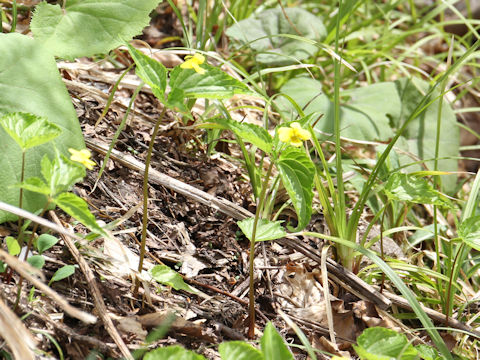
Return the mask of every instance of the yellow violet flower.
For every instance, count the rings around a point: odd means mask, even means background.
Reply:
[[[295,123],[290,124],[290,127],[282,127],[278,129],[278,133],[280,141],[290,144],[297,147],[301,146],[303,141],[308,140],[312,137],[309,131],[302,128],[298,122],[293,122]]]
[[[87,169],[91,170],[96,164],[94,161],[90,160],[91,154],[91,152],[87,149],[85,149],[78,151],[72,148],[68,148],[69,152],[72,154],[70,158],[73,161],[78,162],[84,165]]]
[[[191,69],[193,68],[196,72],[200,74],[204,74],[205,73],[205,69],[201,68],[199,65],[204,63],[206,58],[202,55],[198,53],[197,53],[192,56],[187,56],[185,57],[186,61],[179,66],[183,69]]]

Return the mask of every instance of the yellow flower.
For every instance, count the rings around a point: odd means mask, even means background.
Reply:
[[[90,160],[91,154],[91,152],[87,149],[85,149],[78,151],[74,149],[70,148],[68,149],[71,154],[72,154],[70,158],[73,161],[78,162],[84,165],[87,169],[91,170],[96,164],[94,161]]]
[[[295,123],[290,124],[290,127],[282,127],[278,129],[278,133],[280,141],[290,144],[297,147],[301,146],[303,141],[308,140],[312,137],[309,131],[302,128],[298,122],[293,122]]]
[[[200,74],[204,74],[205,73],[205,69],[201,68],[199,65],[204,63],[206,58],[202,55],[198,53],[197,53],[192,56],[187,56],[185,57],[186,61],[179,66],[183,69],[191,69],[193,68],[196,72]]]

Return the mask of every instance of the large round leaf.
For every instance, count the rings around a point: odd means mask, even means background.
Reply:
[[[57,5],[53,5],[43,2],[38,5],[34,14],[31,25],[35,38],[45,45],[56,56],[64,58],[72,58],[84,56],[89,56],[99,53],[105,53],[129,40],[134,36],[140,33],[149,22],[149,14],[161,0],[68,0],[64,9]]]
[[[85,147],[79,123],[69,95],[59,73],[53,57],[37,42],[29,37],[16,33],[0,34],[0,116],[12,112],[25,112],[45,117],[51,122],[59,126],[63,132],[53,142],[60,152],[67,154],[70,147],[80,149]],[[9,187],[20,182],[21,164],[21,150],[18,144],[0,127],[0,147],[2,155],[0,159],[0,185],[2,189],[0,193],[0,201],[6,202],[13,205],[18,205],[19,197],[19,189]],[[25,179],[32,176],[41,177],[40,164],[42,157],[46,152],[52,159],[55,153],[51,142],[28,150],[26,156]],[[45,203],[45,196],[25,191],[23,206],[26,210],[33,212],[42,208]],[[0,212],[0,223],[17,218],[8,213]]]
[[[254,15],[231,26],[226,32],[229,37],[243,44],[247,44],[251,48],[257,53],[256,60],[261,63],[269,65],[286,65],[295,63],[306,59],[316,53],[319,49],[311,42],[322,40],[326,35],[326,30],[321,19],[307,11],[300,8],[285,8],[286,17],[281,8],[270,9]],[[299,38],[305,38],[308,41],[303,41]]]

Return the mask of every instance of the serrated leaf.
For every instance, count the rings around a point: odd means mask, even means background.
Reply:
[[[83,199],[72,193],[65,192],[60,194],[54,199],[54,203],[70,216],[79,221],[89,229],[95,233],[99,234],[103,236],[108,237],[109,235],[98,225],[94,216],[90,211],[87,204]]]
[[[294,360],[293,356],[286,345],[283,339],[276,330],[272,323],[268,322],[266,326],[262,337],[260,341],[262,351],[265,360]]]
[[[45,258],[41,255],[34,255],[27,258],[27,262],[32,266],[38,269],[42,269],[45,263]]]
[[[257,225],[255,241],[256,242],[273,240],[285,237],[286,233],[284,229],[281,225],[282,221],[272,221],[265,219],[259,219]],[[251,241],[253,233],[254,218],[249,218],[236,222],[246,237]]]
[[[390,200],[399,201],[403,201],[413,203],[438,205],[444,207],[449,207],[446,197],[432,187],[425,179],[417,177],[409,176],[408,174],[398,173],[392,173],[384,187],[385,193]]]
[[[223,99],[230,98],[237,94],[252,94],[248,87],[240,81],[228,75],[219,68],[204,63],[201,67],[205,70],[205,74],[200,74],[191,69],[183,69],[178,66],[173,69],[170,75],[170,80],[169,84],[172,89],[182,89],[184,98],[200,98]],[[174,96],[169,94],[169,99]]]
[[[156,265],[151,271],[152,277],[158,282],[162,284],[170,286],[176,290],[183,290],[192,293],[197,293],[198,291],[186,284],[180,274],[179,274],[166,265]]]
[[[147,353],[144,358],[144,360],[207,360],[203,356],[195,353],[193,351],[187,350],[177,345],[175,346],[170,346],[156,349]]]
[[[480,216],[474,216],[469,218],[468,218],[461,223],[458,229],[458,236],[469,246],[475,249],[480,251]]]
[[[373,327],[365,330],[357,339],[358,346],[353,345],[355,350],[361,359],[376,360],[389,360],[393,359],[406,360],[418,360],[418,352],[409,342],[405,335],[386,328],[378,327]]]
[[[222,360],[264,360],[264,357],[262,353],[251,345],[245,342],[241,341],[230,341],[228,342],[224,342],[220,344],[218,350]]]
[[[57,270],[52,277],[49,283],[62,280],[74,274],[75,272],[75,266],[73,265],[65,265]]]
[[[14,238],[10,236],[5,237],[5,241],[7,246],[8,253],[13,256],[15,256],[19,254],[21,250],[21,248],[17,240],[17,239]]]
[[[38,116],[28,113],[16,112],[18,113],[10,113],[0,117],[0,124],[3,128],[15,141],[24,152],[28,149],[48,142],[60,135],[61,129],[56,125],[47,121],[45,117]]]
[[[59,151],[64,154],[68,154],[68,148],[85,148],[83,137],[77,116],[70,97],[60,75],[54,58],[40,44],[30,37],[18,33],[0,34],[0,69],[9,71],[0,71],[0,116],[14,112],[22,112],[35,114],[44,117],[62,129],[61,134],[51,142],[35,147],[34,151],[27,151],[25,158],[25,179],[32,177],[40,177],[40,163],[44,154],[48,154],[52,159],[55,153],[52,142]],[[19,188],[10,186],[17,184],[21,181],[22,153],[17,144],[0,125],[0,142],[1,146],[0,168],[5,170],[0,172],[0,183],[3,189],[0,193],[0,201],[13,205],[18,206],[19,196]],[[29,192],[24,194],[22,207],[26,210],[33,213],[43,208],[46,202],[45,195]],[[9,220],[15,220],[17,216],[0,210],[0,223]]]
[[[246,19],[240,21],[227,29],[226,33],[229,37],[254,50],[256,54],[256,60],[260,63],[271,65],[286,65],[293,64],[306,59],[314,54],[319,50],[313,42],[308,40],[321,41],[326,35],[326,30],[321,19],[313,14],[299,7],[282,9],[278,8],[266,10],[255,14]],[[297,33],[301,32],[301,38]],[[288,34],[293,36],[282,36]],[[307,41],[301,41],[304,39],[308,39]],[[286,17],[283,11],[287,14]]]
[[[70,190],[73,185],[81,180],[85,177],[86,173],[84,166],[67,158],[63,155],[57,152],[53,161],[50,161],[47,155],[45,155],[41,162],[41,172],[50,190],[50,196],[53,197],[60,193]]]
[[[36,177],[32,177],[21,183],[17,184],[13,185],[13,186],[21,188],[37,193],[48,195],[50,194],[50,189],[45,183],[42,179]]]
[[[59,239],[52,235],[48,234],[42,234],[37,238],[36,245],[37,249],[40,254],[49,249],[56,244],[59,240]]]
[[[141,33],[142,29],[149,24],[149,14],[160,1],[156,0],[68,0],[63,10],[59,5],[54,5],[43,2],[37,5],[31,23],[31,28],[35,38],[39,41],[56,56],[63,58],[72,58],[106,53]]]
[[[152,58],[144,54],[127,43],[129,51],[136,65],[136,72],[137,76],[150,86],[154,94],[161,102],[165,101],[164,95],[167,82],[167,71],[164,65]]]
[[[232,120],[221,118],[216,118],[214,119],[209,119],[209,123],[200,124],[199,127],[204,128],[218,128],[232,131],[238,137],[242,139],[242,141],[250,143],[254,145],[266,153],[270,153],[272,149],[272,143],[273,141],[271,136],[266,129],[257,125],[243,122],[242,123]]]
[[[303,150],[291,147],[287,147],[281,154],[278,160],[277,165],[283,184],[288,193],[297,214],[298,220],[298,225],[293,231],[300,231],[309,223],[312,211],[313,187],[313,181],[315,173],[315,167]]]

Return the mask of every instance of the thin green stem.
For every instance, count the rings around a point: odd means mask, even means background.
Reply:
[[[34,237],[35,239],[35,234],[40,224],[36,222],[33,228],[27,244],[27,247],[23,257],[23,262],[27,259],[33,243]],[[20,299],[23,281],[23,276],[20,275],[19,281],[17,287],[17,295],[15,303],[13,307],[14,311],[16,309],[19,303]],[[43,217],[51,202],[52,201],[49,197],[46,203],[39,216]]]
[[[463,241],[457,252],[450,271],[449,281],[447,291],[446,305],[444,306],[446,307],[445,312],[445,323],[447,327],[448,325],[449,317],[451,312],[450,307],[450,299],[453,280],[453,277],[455,272],[454,270],[456,266],[459,256],[462,252],[465,245]]]
[[[13,0],[12,5],[12,23],[10,32],[12,33],[15,32],[17,23],[17,1],[15,0]]]
[[[152,137],[149,144],[147,155],[145,163],[145,167],[143,181],[143,205],[142,228],[140,256],[138,270],[139,274],[142,271],[145,254],[146,241],[148,218],[148,178],[149,170],[154,143],[161,123],[165,114],[167,108],[164,107],[161,114],[159,118],[155,124],[153,132]],[[139,279],[137,278],[134,291],[134,296],[136,296],[138,290],[139,284]]]
[[[250,244],[249,265],[250,286],[249,291],[249,323],[248,336],[251,340],[254,338],[255,322],[255,299],[254,276],[254,269],[255,247],[256,232],[258,223],[262,210],[269,181],[272,171],[274,162],[271,161],[265,177],[264,179],[260,196],[259,195],[258,205],[256,209],[252,232],[252,236]]]
[[[25,157],[26,151],[22,149],[22,159],[21,170],[20,183],[23,183],[24,179],[25,171]],[[20,244],[23,244],[23,234],[22,227],[23,219],[19,216],[18,223],[18,230],[19,228],[18,240]],[[23,188],[21,187],[19,191],[19,208],[23,209]]]

